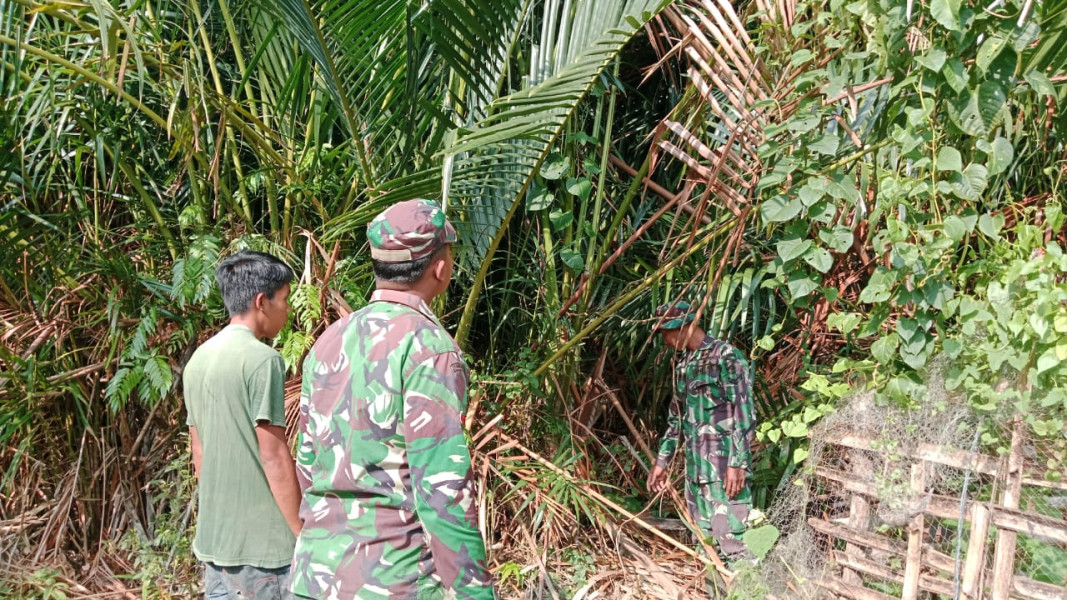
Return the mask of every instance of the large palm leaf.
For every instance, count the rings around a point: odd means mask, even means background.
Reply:
[[[426,141],[436,140],[439,146],[452,124],[476,114],[496,93],[525,3],[518,0],[504,0],[479,3],[453,0],[419,3],[400,0],[380,1],[271,0],[268,4],[284,17],[287,28],[319,65],[319,81],[341,107],[347,128],[357,141],[356,148],[361,160],[364,187],[378,188],[389,179],[422,168],[434,149],[426,153]]]
[[[536,173],[563,130],[604,69],[643,26],[667,4],[667,0],[550,1],[537,5],[536,15],[531,13],[532,2],[494,1],[480,3],[460,0],[432,2],[414,11],[410,4],[395,2],[381,5],[357,1],[342,3],[272,0],[272,4],[288,19],[290,30],[320,65],[325,86],[345,110],[350,131],[361,141],[366,183],[385,194],[376,200],[382,204],[420,196],[440,197],[463,216],[460,220],[466,242],[475,250],[472,263],[477,270],[456,338],[465,341],[490,261]],[[510,60],[509,54],[519,34],[535,40],[528,63]],[[364,222],[366,213],[341,215],[333,222],[335,235],[345,234]],[[529,68],[518,90],[506,87],[518,77],[506,77],[513,64]],[[431,158],[420,160],[408,147],[413,143],[438,151]],[[412,164],[391,163],[398,155]]]

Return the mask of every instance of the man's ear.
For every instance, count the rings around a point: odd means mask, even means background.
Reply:
[[[432,271],[436,279],[441,280],[445,279],[446,258],[444,254],[440,254],[438,258],[435,259],[432,267]]]
[[[256,295],[253,299],[251,307],[256,310],[262,310],[265,303],[267,301],[266,294],[261,292],[256,294]]]

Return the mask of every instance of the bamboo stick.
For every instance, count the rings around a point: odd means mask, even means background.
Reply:
[[[970,522],[971,520],[970,536],[964,568],[962,584],[962,597],[966,600],[978,600],[982,588],[981,579],[984,571],[986,548],[986,540],[990,517],[990,511],[984,504],[976,503],[971,506]]]
[[[838,595],[855,600],[895,600],[893,597],[879,592],[862,587],[850,585],[835,579],[824,579],[815,581],[816,585],[824,588]]]
[[[1010,594],[1014,565],[1014,557],[1016,546],[1017,532],[1003,528],[998,530],[995,549],[994,565],[991,584],[992,592],[992,600],[1007,600]],[[1025,431],[1022,419],[1017,419],[1014,424],[1009,455],[1007,477],[1002,498],[1002,505],[1010,509],[1018,509],[1022,482],[1022,443]]]
[[[1012,580],[1012,589],[1013,595],[1029,600],[1062,600],[1067,597],[1067,588],[1042,582],[1035,581],[1025,577],[1015,576]]]
[[[862,494],[852,494],[850,501],[850,508],[848,520],[848,525],[851,530],[859,532],[866,532],[870,515],[870,503]],[[853,585],[862,585],[862,579],[858,573],[846,568],[843,574],[844,582]],[[854,557],[862,557],[862,548],[853,542],[846,543],[845,554]],[[859,452],[852,452],[858,455]]]
[[[833,523],[821,518],[812,517],[808,519],[808,524],[816,531],[857,546],[905,557],[907,551],[907,544],[881,535],[844,525]],[[927,566],[931,566],[947,573],[954,572],[954,562],[952,557],[937,551],[928,544],[924,544],[922,554],[922,563]]]
[[[908,545],[903,583],[902,600],[917,600],[920,580],[921,559],[924,529],[924,517],[922,511],[911,519],[907,527],[908,535]],[[914,498],[920,497],[925,492],[925,462],[920,462],[911,466],[911,491]]]
[[[991,522],[997,528],[1020,533],[1054,543],[1067,543],[1067,521],[1031,512],[999,506],[992,507]],[[842,471],[817,466],[815,473],[817,477],[838,483],[844,490],[876,498],[877,490],[871,482],[858,481]],[[938,495],[929,495],[929,502],[924,510],[925,514],[935,517],[954,520],[958,520],[960,503],[959,499]],[[968,511],[974,503],[968,501],[963,508]]]
[[[898,569],[893,569],[864,558],[841,555],[836,558],[838,564],[853,570],[885,580],[899,583],[905,580],[906,573],[902,575]],[[916,578],[916,585],[919,589],[937,594],[951,596],[954,588],[950,582],[924,574]]]
[[[902,455],[906,457],[923,460],[941,465],[963,470],[967,469],[987,475],[997,475],[999,467],[999,459],[985,455],[975,454],[960,450],[952,450],[930,444],[919,444],[914,451],[902,451]],[[872,441],[862,437],[853,435],[846,435],[839,439],[831,441],[833,444],[850,448],[877,452],[880,449],[873,447]],[[1058,482],[1041,479],[1024,477],[1022,485],[1043,487],[1055,489],[1067,490],[1067,482]]]

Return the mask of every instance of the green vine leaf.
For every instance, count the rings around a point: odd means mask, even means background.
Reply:
[[[950,31],[960,31],[960,0],[932,0],[930,6],[931,14],[938,23]]]
[[[948,105],[948,113],[954,124],[965,133],[975,136],[983,136],[987,134],[994,124],[1007,99],[1004,89],[997,83],[993,81],[983,81],[976,90],[965,90],[961,92],[956,100]]]
[[[801,201],[797,198],[790,198],[782,193],[766,201],[761,205],[760,210],[762,216],[765,223],[782,222],[788,221],[799,215],[803,207]]]
[[[955,148],[951,147],[942,147],[938,154],[936,164],[938,170],[945,171],[949,171],[962,172],[963,166],[961,153]]]
[[[778,255],[783,261],[787,263],[803,255],[814,244],[811,240],[795,238],[781,240],[776,246]]]

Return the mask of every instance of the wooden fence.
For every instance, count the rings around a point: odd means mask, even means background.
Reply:
[[[1018,598],[1036,600],[1067,600],[1067,587],[1041,582],[1016,574],[1016,544],[1019,533],[1059,547],[1067,547],[1067,521],[1019,508],[1024,489],[1038,487],[1067,490],[1067,484],[1024,475],[1023,444],[1024,426],[1015,424],[1010,451],[1005,458],[977,455],[925,444],[897,455],[911,461],[910,488],[912,498],[921,498],[921,511],[908,519],[905,527],[906,539],[894,538],[869,530],[871,511],[878,503],[877,483],[854,472],[818,466],[814,474],[829,487],[848,493],[849,509],[847,518],[811,517],[808,521],[814,531],[830,540],[834,562],[841,568],[815,583],[831,596],[863,600],[886,600],[897,596],[865,586],[865,582],[877,581],[895,584],[902,600],[913,600],[921,597],[957,597],[965,600]],[[977,501],[937,495],[927,485],[927,473],[947,467],[993,477],[994,496],[998,501]],[[962,512],[965,524],[956,535],[968,530],[967,543],[956,558],[936,550],[930,539],[930,519],[958,521]],[[871,441],[858,436],[846,436],[832,443],[849,451],[862,451],[883,454]],[[996,533],[992,544],[988,543],[991,529]]]

